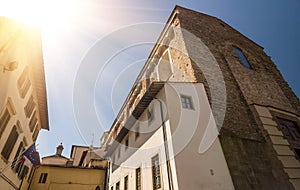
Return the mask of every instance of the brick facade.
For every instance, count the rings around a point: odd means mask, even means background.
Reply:
[[[122,134],[122,127],[130,115],[134,115],[133,111],[140,100],[147,91],[152,82],[194,82],[203,83],[208,97],[217,126],[220,130],[219,137],[226,160],[235,189],[245,190],[260,189],[300,189],[300,164],[286,139],[275,122],[275,117],[271,113],[276,112],[289,116],[300,122],[300,102],[283,78],[276,66],[264,52],[263,48],[217,18],[176,6],[168,22],[150,55],[124,105],[110,131],[110,136],[115,139]],[[233,46],[238,47],[245,55],[252,69],[244,67],[233,50]],[[261,110],[269,110],[262,113]]]
[[[225,156],[229,167],[234,184],[236,189],[294,189],[293,185],[288,181],[289,178],[275,152],[269,137],[262,128],[262,125],[251,105],[258,105],[272,107],[300,116],[299,110],[300,106],[299,100],[287,84],[271,59],[265,53],[261,47],[238,32],[222,21],[216,18],[179,7],[177,7],[177,19],[179,22],[176,27],[186,30],[199,38],[209,49],[218,63],[222,73],[225,82],[226,92],[226,111],[224,121],[220,133],[220,138]],[[215,75],[211,73],[204,75],[202,70],[193,61],[193,54],[201,53],[201,49],[192,42],[183,32],[183,37],[188,54],[191,58],[191,67],[185,66],[187,62],[180,60],[180,56],[175,54],[173,62],[180,62],[186,73],[193,73],[196,81],[204,83],[208,93],[209,99],[211,99],[210,86],[206,79],[208,75]],[[239,59],[233,51],[232,46],[240,48],[246,56],[253,69],[248,69],[241,64]]]

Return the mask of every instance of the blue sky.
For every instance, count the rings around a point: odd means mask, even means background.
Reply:
[[[98,146],[100,136],[104,130],[108,130],[142,66],[159,34],[163,25],[167,20],[176,4],[191,9],[217,17],[221,19],[266,49],[265,52],[271,57],[295,93],[300,96],[299,74],[300,66],[298,59],[300,39],[300,1],[295,0],[277,1],[267,0],[263,1],[255,0],[249,1],[227,0],[186,1],[132,0],[87,0],[73,2],[78,5],[76,9],[71,5],[65,8],[74,9],[72,16],[66,20],[65,26],[43,31],[43,46],[46,75],[50,124],[50,131],[41,131],[38,140],[38,149],[42,156],[50,155],[55,153],[55,148],[61,141],[65,148],[64,155],[69,156],[70,149],[73,144]],[[151,30],[145,29],[149,43],[129,48],[109,60],[109,64],[101,69],[97,76],[95,84],[85,86],[94,70],[90,68],[84,71],[92,51],[97,44],[106,43],[105,40],[113,36],[116,42],[124,40],[124,36],[115,37],[120,29],[127,26],[146,22],[157,23],[157,27]],[[82,121],[77,116],[87,114],[93,111],[97,117]],[[91,55],[96,64],[99,60],[99,65],[103,66],[102,58],[97,59],[97,54]],[[74,102],[79,97],[83,100],[75,103],[74,109]],[[92,97],[91,104],[84,104]],[[82,88],[75,89],[79,82]],[[134,38],[138,36],[126,36],[126,38]],[[113,46],[114,42],[107,44]]]

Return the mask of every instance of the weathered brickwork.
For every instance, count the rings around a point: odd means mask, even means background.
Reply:
[[[127,103],[122,109],[111,130],[113,138],[119,134],[125,122],[121,123],[130,115],[152,82],[156,81],[171,82],[198,82],[203,83],[209,100],[216,123],[220,130],[220,140],[235,188],[240,190],[265,189],[270,190],[277,189],[284,190],[300,188],[300,175],[299,162],[291,150],[288,142],[276,127],[276,123],[269,112],[257,113],[256,105],[270,109],[280,110],[285,113],[300,116],[300,104],[299,100],[285,81],[270,57],[266,55],[262,47],[258,45],[219,19],[180,7],[176,7],[166,26],[151,53],[147,62],[139,75],[132,92],[128,96]],[[233,50],[233,46],[238,47],[244,53],[253,69],[249,69],[242,65],[238,57]],[[297,166],[298,170],[290,166]]]
[[[293,189],[292,185],[289,182],[287,174],[283,171],[283,167],[281,162],[277,158],[272,146],[268,143],[264,143],[256,141],[251,140],[247,140],[235,137],[224,136],[220,136],[220,138],[225,156],[229,167],[231,172],[231,176],[236,189],[245,190],[251,190],[255,189],[266,190],[273,190],[277,189],[284,190],[288,190]]]
[[[236,189],[294,189],[285,170],[283,168],[282,162],[278,159],[276,150],[273,145],[274,141],[279,142],[275,136],[271,138],[265,134],[262,126],[251,106],[253,104],[272,107],[299,115],[300,104],[298,99],[287,84],[271,59],[264,53],[263,48],[247,38],[220,20],[213,17],[182,8],[178,7],[177,19],[179,20],[179,26],[182,30],[186,30],[198,37],[209,49],[218,63],[224,79],[226,88],[226,112],[220,135],[222,146],[231,174]],[[204,83],[210,100],[212,96],[211,91],[211,87],[206,80],[208,76],[213,78],[216,73],[212,72],[208,74],[203,72],[193,60],[191,60],[192,67],[189,72],[195,75],[196,81]],[[183,37],[187,51],[190,57],[196,57],[195,54],[201,54],[202,49],[196,46],[194,42],[183,32]],[[241,64],[239,59],[234,52],[232,46],[240,48],[246,56],[253,69],[248,69]],[[188,61],[180,63],[184,66]],[[181,56],[176,54],[175,58]],[[286,142],[283,138],[281,142]],[[220,108],[219,112],[224,111]]]

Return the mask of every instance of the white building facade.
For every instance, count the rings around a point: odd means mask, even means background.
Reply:
[[[115,147],[111,154],[111,162],[109,178],[109,186],[111,190],[126,189],[194,189],[201,187],[204,189],[233,189],[233,185],[217,134],[218,132],[208,101],[203,85],[199,83],[153,83],[148,92],[160,88],[157,94],[139,117],[122,139],[121,143],[115,142]],[[200,145],[204,135],[210,135],[212,144],[203,152],[200,152]]]

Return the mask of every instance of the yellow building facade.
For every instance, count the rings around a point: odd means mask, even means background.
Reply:
[[[48,156],[42,158],[42,163],[33,168],[28,175],[27,179],[23,181],[20,189],[23,190],[64,190],[68,189],[77,190],[103,190],[106,185],[106,176],[107,162],[102,156],[103,154],[102,149],[84,146],[77,146],[73,145],[71,153],[69,158],[62,155],[63,148],[62,144],[57,147],[56,154]]]
[[[39,30],[33,27],[18,23],[4,17],[0,17],[0,188],[6,190],[15,189],[19,189],[23,179],[30,170],[28,165],[21,164],[22,154],[26,149],[36,141],[38,134],[41,129],[49,130],[45,80],[41,40],[41,35]]]
[[[45,189],[50,190],[64,190],[68,189],[77,190],[96,190],[98,186],[98,188],[102,190],[104,189],[105,174],[105,170],[99,169],[90,168],[70,167],[63,166],[43,165],[39,165],[35,170],[31,177],[30,181],[23,181],[24,185],[23,184],[21,190],[41,190]]]

